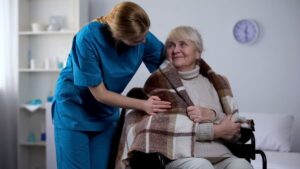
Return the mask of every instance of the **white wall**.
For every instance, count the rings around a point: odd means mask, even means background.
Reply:
[[[147,0],[135,0],[134,2],[139,3],[148,13],[152,21],[151,30],[160,40],[164,41],[169,31],[174,27],[180,25],[190,25],[195,27],[199,30],[203,37],[205,49],[202,57],[218,72],[227,76],[230,81],[241,111],[269,112],[294,114],[300,118],[300,65],[300,26],[300,0],[229,0],[225,1],[209,0]],[[245,18],[255,19],[259,24],[261,28],[261,36],[257,43],[250,46],[238,44],[234,39],[232,33],[233,25],[240,19]],[[90,19],[106,14],[119,1],[115,0],[90,0]],[[149,74],[143,66],[130,84],[126,91],[133,86],[142,86],[145,80]],[[296,128],[300,128],[300,120],[296,120],[297,125]],[[295,148],[300,152],[300,144]],[[299,133],[295,138],[300,139]]]

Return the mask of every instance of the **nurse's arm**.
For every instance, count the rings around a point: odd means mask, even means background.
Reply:
[[[172,107],[170,102],[160,100],[160,98],[156,96],[152,96],[147,99],[149,100],[144,100],[136,99],[124,96],[120,94],[107,90],[104,84],[102,83],[97,86],[93,87],[89,87],[89,89],[96,100],[100,102],[111,106],[115,106],[123,108],[128,108],[141,110],[151,115],[155,113],[167,111],[166,110]]]

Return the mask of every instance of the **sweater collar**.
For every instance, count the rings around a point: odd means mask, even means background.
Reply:
[[[185,72],[179,71],[178,72],[178,73],[183,80],[190,80],[195,78],[199,76],[199,69],[200,69],[199,65],[196,65],[195,69],[188,71],[183,71]]]

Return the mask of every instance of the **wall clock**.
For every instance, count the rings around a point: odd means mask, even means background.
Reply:
[[[243,19],[241,20],[240,20],[234,25],[233,32],[234,37],[237,41],[238,42],[242,44],[251,44],[255,42],[258,38],[259,34],[259,26],[256,21],[248,19]]]

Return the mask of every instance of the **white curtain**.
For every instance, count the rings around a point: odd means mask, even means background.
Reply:
[[[18,79],[17,66],[17,13],[17,0],[0,0],[0,169],[17,169],[17,112],[18,108],[17,97],[17,83]]]

